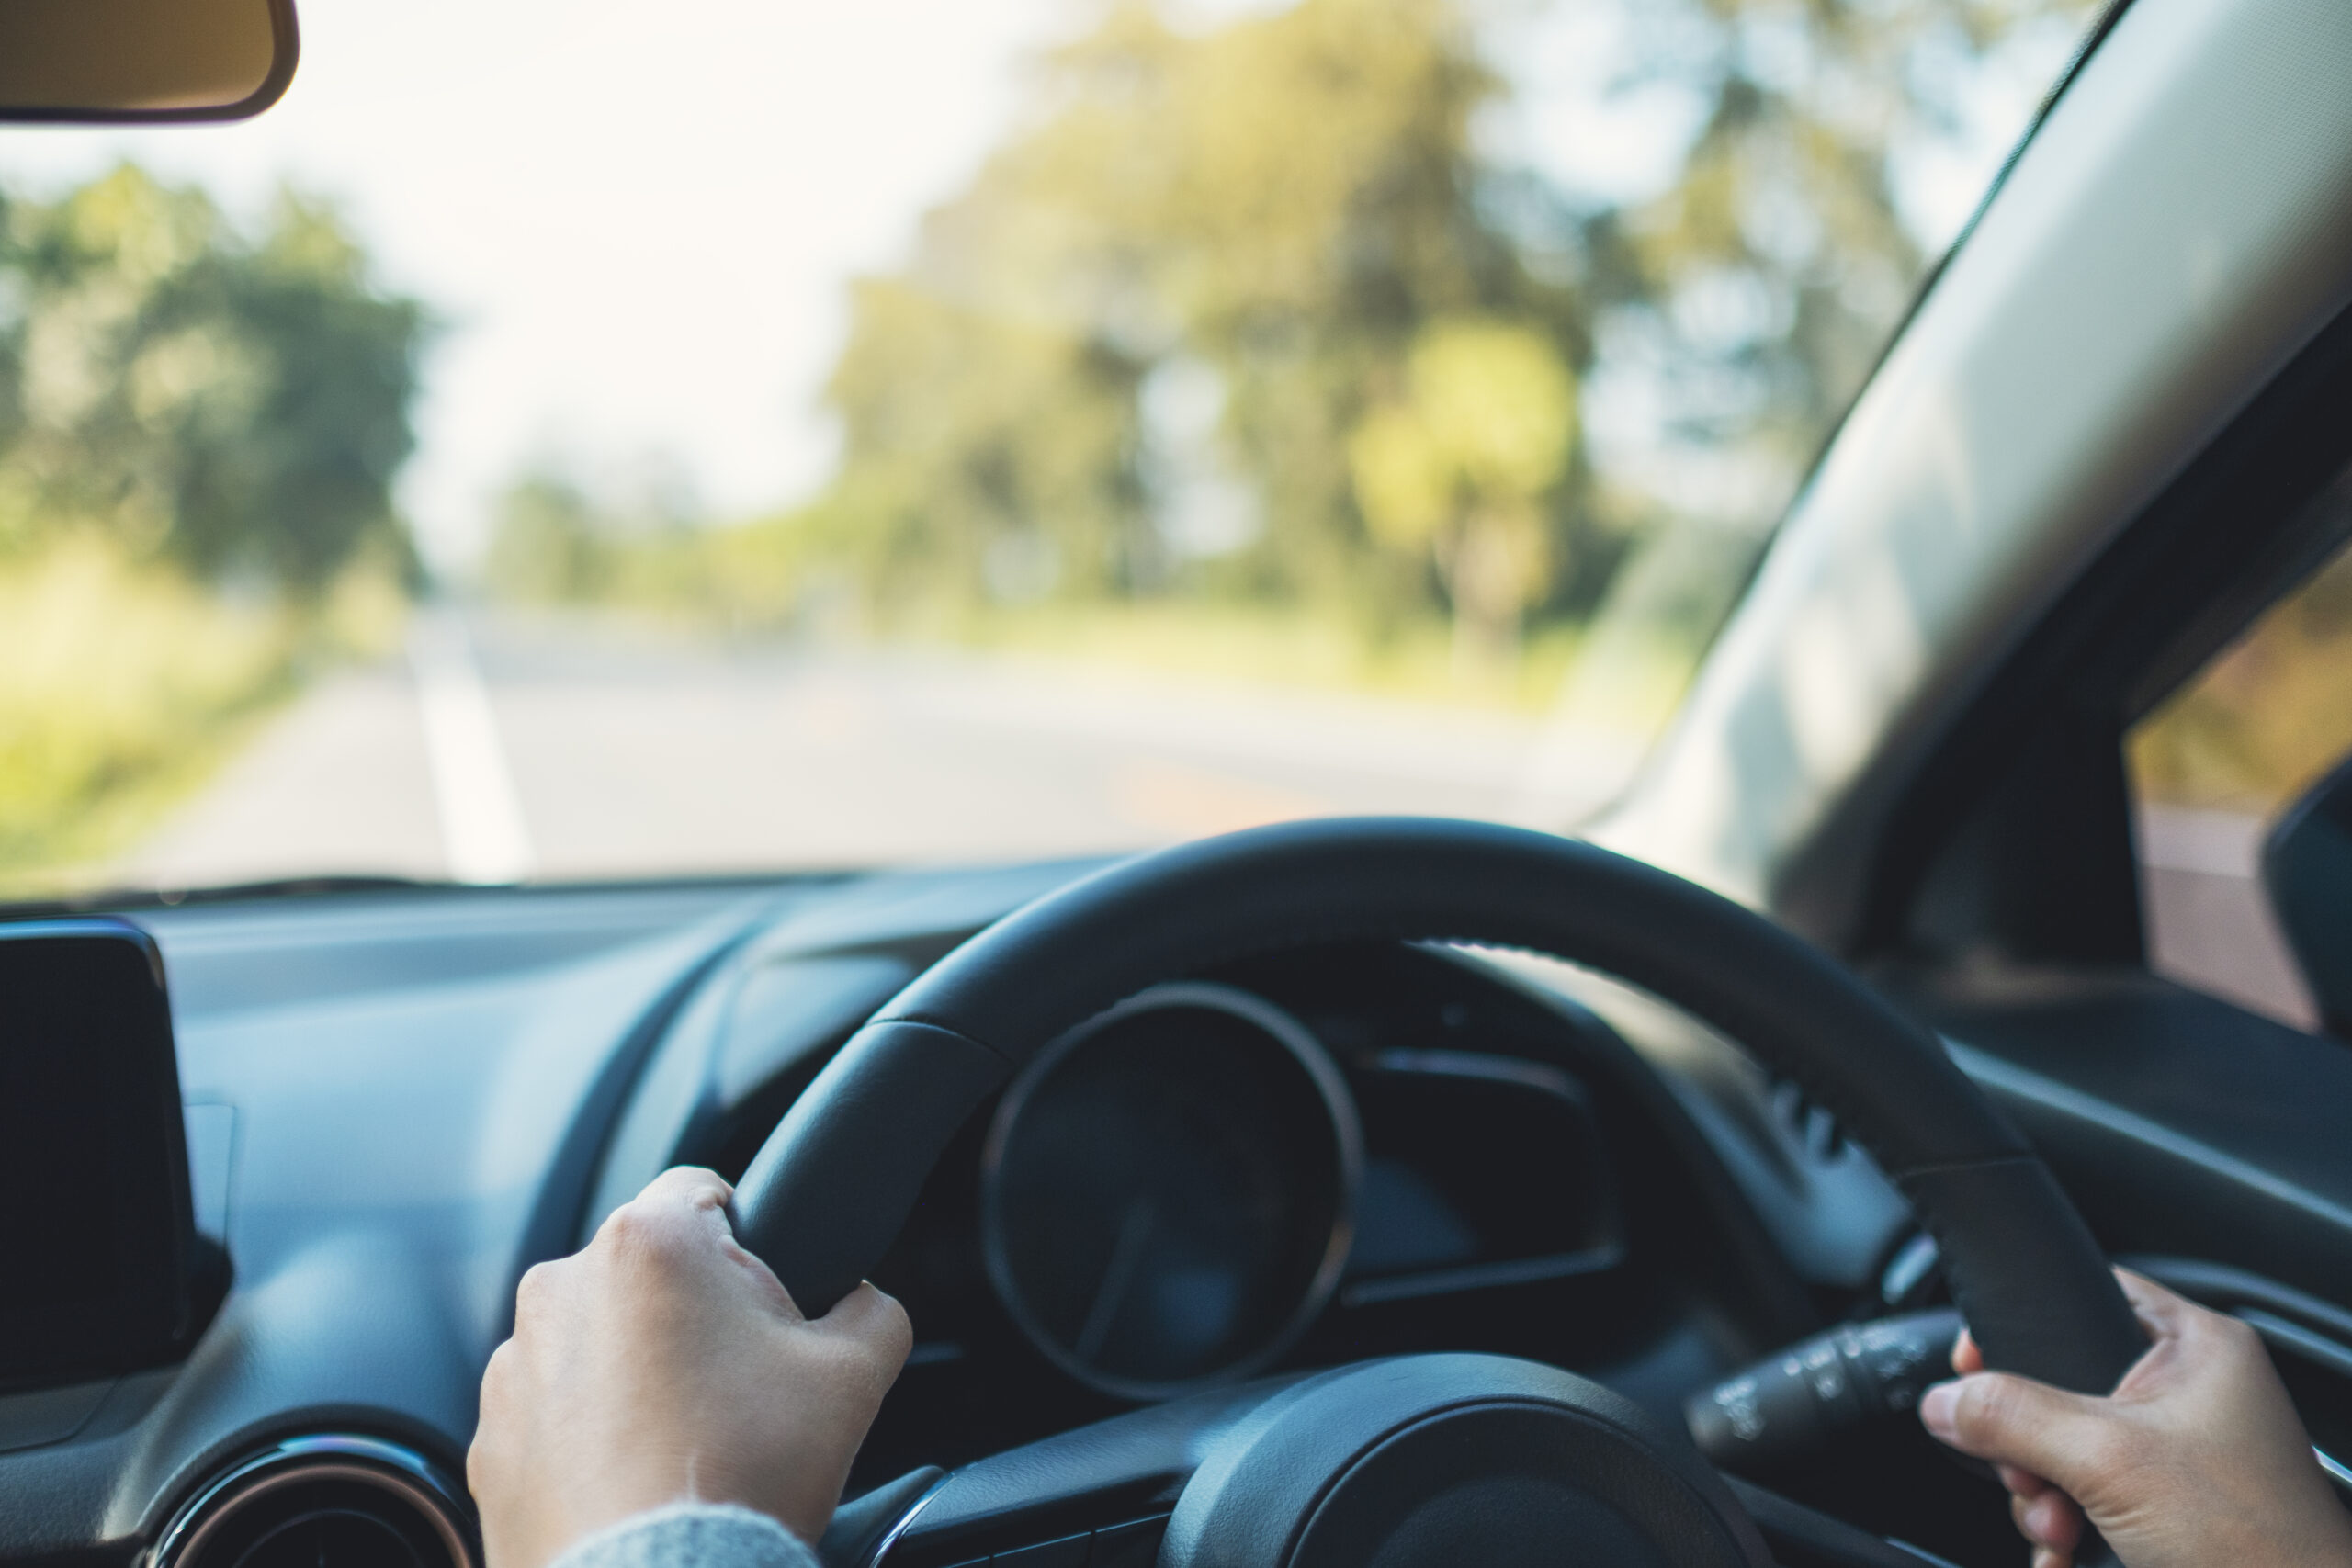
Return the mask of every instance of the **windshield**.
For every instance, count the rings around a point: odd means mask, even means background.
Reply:
[[[2088,25],[2089,0],[876,0],[865,6],[311,0],[292,91],[252,124],[148,132],[13,128],[0,145],[0,897],[366,874],[481,882],[735,873],[1119,851],[1303,814],[1405,810],[1570,826],[1621,788],[1730,605],[1804,468]]]

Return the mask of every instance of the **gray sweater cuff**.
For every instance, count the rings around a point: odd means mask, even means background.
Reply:
[[[638,1514],[572,1544],[549,1568],[820,1568],[812,1551],[771,1517],[735,1505],[680,1503]]]

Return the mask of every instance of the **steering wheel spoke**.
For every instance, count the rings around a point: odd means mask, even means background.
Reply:
[[[1297,1373],[1209,1391],[1125,1414],[977,1461],[899,1499],[887,1528],[862,1545],[830,1536],[820,1550],[830,1568],[951,1568],[1035,1549],[1036,1559],[1012,1558],[1022,1568],[1152,1568],[1167,1522],[1187,1483],[1222,1439],[1271,1399],[1302,1379]]]

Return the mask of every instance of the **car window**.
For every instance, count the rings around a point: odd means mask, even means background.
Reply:
[[[2275,825],[2312,786],[2352,754],[2352,545],[2346,545],[2269,607],[2128,732],[2126,752],[2133,794],[2146,941],[2152,967],[2160,973],[2305,1029],[2317,1026],[2318,1011],[2261,881],[2262,847]]]
[[[1116,851],[1318,812],[1431,812],[1568,827],[1611,796],[1664,722],[1819,447],[2085,33],[2092,0],[1591,0],[1520,6],[1476,0],[890,0],[831,9],[727,0],[657,16],[616,0],[308,0],[301,69],[284,102],[252,124],[176,132],[40,128],[0,136],[0,898],[373,874],[468,881],[718,874]]]

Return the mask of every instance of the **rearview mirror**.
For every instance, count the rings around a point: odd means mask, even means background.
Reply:
[[[2327,1029],[2352,1040],[2352,760],[2340,764],[2280,816],[2264,845],[2261,870],[2266,890]]]
[[[294,73],[299,46],[291,0],[0,0],[0,121],[132,123],[236,119],[257,114],[282,96]]]

